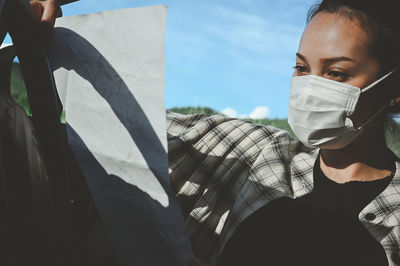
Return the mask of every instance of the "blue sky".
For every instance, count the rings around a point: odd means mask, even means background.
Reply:
[[[295,55],[301,33],[305,25],[305,20],[308,9],[316,1],[312,0],[213,0],[110,0],[106,1],[92,0],[82,0],[63,7],[64,16],[102,11],[106,10],[162,4],[168,5],[168,13],[165,42],[166,66],[166,91],[165,100],[167,108],[178,106],[207,106],[231,115],[256,117],[286,118],[290,79],[295,61]]]

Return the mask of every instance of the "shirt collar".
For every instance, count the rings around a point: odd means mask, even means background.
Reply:
[[[400,161],[395,161],[396,167],[394,176],[392,180],[383,192],[380,194],[360,212],[359,216],[359,220],[366,224],[367,228],[378,224],[388,217],[391,213],[397,209],[400,214]],[[373,213],[376,218],[371,220],[366,218],[367,214]],[[398,225],[397,219],[394,225]],[[390,223],[391,219],[386,222]]]
[[[319,149],[313,149],[315,150],[301,152],[296,154],[293,158],[291,168],[291,175],[290,175],[293,193],[293,198],[297,198],[310,193],[313,189],[313,173],[314,165],[319,154]]]

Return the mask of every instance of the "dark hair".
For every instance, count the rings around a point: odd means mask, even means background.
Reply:
[[[321,2],[314,5],[310,8],[307,18],[307,23],[318,13],[322,12],[335,13],[348,17],[349,19],[357,21],[364,30],[373,37],[372,50],[380,63],[383,73],[395,69],[400,72],[400,11],[398,7],[400,0],[322,0]],[[400,112],[400,103],[388,110],[390,114],[395,114]]]

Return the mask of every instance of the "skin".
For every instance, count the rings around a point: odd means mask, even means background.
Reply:
[[[308,24],[303,33],[296,58],[296,65],[293,76],[298,76],[312,74],[337,81],[353,85],[363,89],[384,75],[383,67],[372,51],[373,38],[356,21],[340,14],[322,12],[315,15]],[[395,169],[395,156],[386,146],[384,135],[384,112],[370,122],[362,134],[351,144],[339,150],[321,149],[320,164],[322,170],[327,177],[338,183],[345,183],[353,180],[364,181],[370,181],[388,177]],[[355,126],[359,125],[365,121],[392,99],[400,103],[400,95],[396,86],[400,80],[396,76],[378,87],[361,95],[355,111],[351,118]]]
[[[41,22],[44,33],[48,36],[51,34],[51,30],[53,29],[56,17],[60,17],[62,14],[61,8],[57,5],[56,0],[52,0],[42,1],[34,0],[29,2],[32,8],[32,10],[37,20]]]

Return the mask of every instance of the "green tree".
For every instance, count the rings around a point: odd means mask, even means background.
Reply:
[[[20,70],[20,66],[17,62],[12,64],[11,75],[11,79],[10,83],[11,89],[11,94],[12,96],[19,105],[25,109],[28,115],[32,115],[30,110],[25,84]]]

